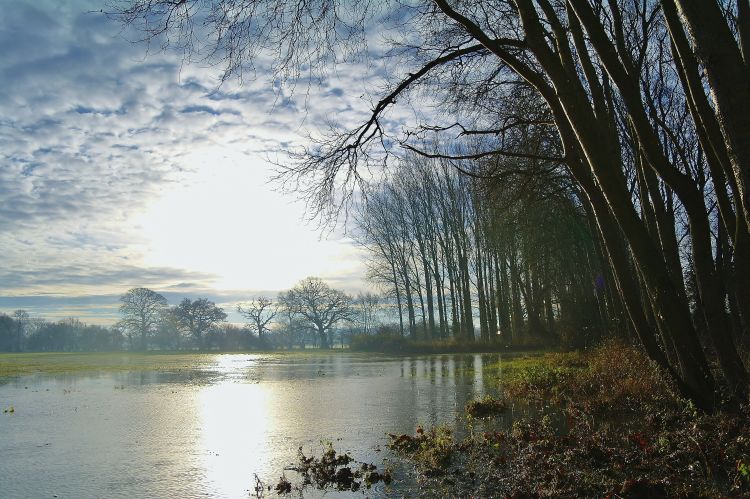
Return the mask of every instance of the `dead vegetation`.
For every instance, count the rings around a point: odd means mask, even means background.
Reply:
[[[363,486],[368,489],[379,482],[390,484],[392,480],[391,470],[387,469],[380,472],[375,465],[356,461],[347,453],[337,453],[329,442],[320,457],[306,456],[300,447],[298,451],[298,464],[288,469],[301,473],[303,480],[303,487],[311,485],[323,490],[331,488],[341,491],[357,491]],[[275,489],[281,494],[291,491],[291,484],[287,485],[280,482]]]
[[[456,496],[559,497],[711,497],[744,496],[750,493],[750,412],[746,406],[733,413],[704,414],[677,396],[676,391],[653,364],[637,349],[617,343],[608,343],[588,353],[554,354],[514,370],[501,382],[507,397],[525,401],[552,401],[564,415],[567,423],[563,431],[553,425],[549,416],[517,420],[509,430],[477,433],[456,442],[444,428],[417,429],[416,435],[392,435],[390,447],[416,464],[425,494]],[[477,410],[476,403],[466,409]]]

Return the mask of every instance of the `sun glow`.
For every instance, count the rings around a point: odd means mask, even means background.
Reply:
[[[185,269],[215,276],[212,286],[221,289],[242,289],[273,290],[286,288],[308,275],[333,276],[347,274],[362,273],[357,249],[347,239],[322,240],[314,227],[303,222],[304,207],[290,196],[275,192],[268,182],[270,167],[261,160],[229,147],[215,147],[192,152],[179,160],[189,170],[157,199],[136,219],[136,231],[140,236],[145,264]]]
[[[262,473],[266,471],[263,458],[267,453],[267,434],[274,415],[269,413],[268,402],[268,392],[265,387],[259,384],[249,384],[232,381],[224,381],[205,388],[199,393],[201,442],[200,447],[202,466],[205,471],[206,487],[213,497],[239,497],[244,496],[252,482],[252,472]]]

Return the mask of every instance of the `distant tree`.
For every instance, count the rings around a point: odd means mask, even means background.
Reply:
[[[41,317],[34,317],[29,320],[27,326],[26,335],[29,336],[33,335],[47,324],[47,320]]]
[[[46,323],[29,342],[29,346],[31,350],[42,351],[77,351],[81,350],[79,342],[79,334],[81,330],[85,326],[80,320],[70,317],[59,321]]]
[[[291,350],[296,345],[304,349],[306,337],[309,334],[310,330],[305,320],[296,316],[295,314],[283,308],[280,312],[284,319],[278,320],[274,327],[272,341],[275,346]]]
[[[15,322],[15,351],[20,352],[23,350],[23,340],[28,328],[30,321],[30,315],[24,310],[20,309],[13,312],[13,318]]]
[[[316,332],[320,342],[320,347],[326,349],[330,348],[328,333],[338,324],[345,321],[352,321],[354,317],[354,311],[351,297],[341,291],[332,288],[320,278],[314,277],[308,277],[289,290],[279,295],[279,300],[285,309],[306,321],[308,328]]]
[[[203,348],[203,335],[213,327],[224,321],[227,317],[227,314],[213,302],[203,298],[192,300],[185,298],[182,302],[173,309],[174,315],[181,328],[192,336],[199,348]]]
[[[160,294],[147,288],[133,288],[120,297],[121,304],[119,309],[122,316],[120,323],[128,332],[132,340],[133,335],[140,337],[140,348],[146,351],[147,347],[148,336],[154,332],[162,313],[167,308],[167,300]]]
[[[139,342],[136,339],[136,334],[134,330],[130,328],[121,320],[115,323],[112,327],[116,333],[121,339],[123,347],[127,345],[126,349],[133,350],[137,348],[136,344]]]
[[[173,309],[164,309],[161,314],[154,335],[154,342],[160,349],[167,350],[176,350],[180,349],[181,339],[180,325],[176,317]]]
[[[257,339],[252,334],[251,330],[247,327],[240,327],[234,324],[228,323],[224,323],[219,326],[212,329],[211,333],[217,341],[216,345],[223,351],[232,350],[236,351],[253,349],[257,348]]]
[[[81,322],[76,319],[72,324],[71,333],[77,351],[110,351],[116,348],[113,335],[113,330],[99,325],[88,325]]]
[[[122,328],[119,327],[119,322],[110,327],[111,343],[113,351],[122,350],[124,346],[124,336]]]
[[[0,351],[12,351],[14,346],[14,334],[15,324],[12,318],[5,314],[0,314]]]
[[[15,311],[12,316],[0,313],[0,351],[14,352],[21,351],[107,351],[118,350],[122,348],[122,332],[115,326],[110,328],[98,325],[88,325],[76,318],[72,317],[50,323],[42,318],[32,318],[24,311]],[[18,342],[19,331],[22,336],[20,347]]]
[[[357,320],[361,334],[372,334],[376,327],[376,315],[381,299],[380,295],[370,292],[365,293],[359,292],[356,298],[356,305],[358,309],[358,316]]]
[[[237,311],[250,321],[256,332],[259,338],[263,338],[264,333],[271,331],[268,326],[277,314],[277,306],[270,298],[260,296],[247,303],[238,305]]]

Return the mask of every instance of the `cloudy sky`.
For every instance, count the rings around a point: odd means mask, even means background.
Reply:
[[[327,117],[347,115],[362,96],[361,82],[343,79],[327,81],[307,100],[264,79],[217,85],[218,69],[184,64],[180,55],[130,43],[130,35],[98,12],[99,2],[15,1],[5,3],[0,23],[0,182],[0,312],[22,308],[51,319],[73,315],[92,323],[110,323],[116,316],[117,297],[131,287],[146,286],[161,292],[174,304],[183,297],[206,296],[227,307],[260,292],[274,293],[309,275],[318,275],[351,292],[362,286],[363,258],[351,240],[337,233],[322,238],[314,225],[304,224],[304,205],[268,184],[273,168],[267,160],[300,141]]]

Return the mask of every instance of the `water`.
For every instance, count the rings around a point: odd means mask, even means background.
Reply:
[[[323,441],[331,441],[336,451],[348,451],[355,459],[376,464],[381,470],[385,462],[394,469],[396,481],[392,486],[378,485],[355,495],[373,497],[412,495],[417,489],[409,468],[386,448],[387,432],[412,434],[418,425],[448,424],[460,435],[466,431],[463,409],[468,400],[496,391],[491,380],[495,374],[482,367],[497,363],[498,355],[449,355],[406,358],[371,357],[354,355],[256,355],[222,354],[206,365],[176,372],[138,372],[89,375],[30,376],[0,381],[0,409],[14,405],[15,414],[0,414],[0,498],[91,498],[178,497],[245,498],[254,496],[255,475],[268,484],[276,484],[284,469],[296,461],[298,447],[320,456]],[[304,497],[344,495],[305,488]],[[292,483],[299,481],[295,471],[285,471]],[[507,424],[515,416],[511,411],[500,424]]]

